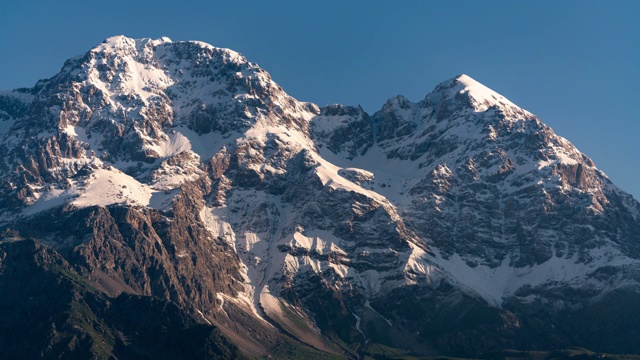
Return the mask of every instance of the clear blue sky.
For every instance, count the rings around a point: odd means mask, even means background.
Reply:
[[[640,103],[640,0],[609,1],[506,1],[276,1],[66,1],[0,0],[0,89],[32,86],[38,79],[52,76],[60,69],[65,59],[87,51],[107,37],[120,34],[135,38],[168,36],[174,40],[201,40],[216,46],[232,48],[265,68],[288,93],[299,99],[320,104],[338,103],[359,105],[373,114],[391,96],[403,94],[414,101],[420,100],[438,83],[461,73],[466,73],[535,114],[588,155],[619,186],[640,199],[640,153],[638,145],[640,119],[637,108]]]

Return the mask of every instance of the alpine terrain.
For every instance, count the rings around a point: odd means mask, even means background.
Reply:
[[[372,116],[359,107],[336,105],[322,107],[290,97],[267,72],[238,53],[195,41],[177,42],[116,36],[108,39],[85,54],[68,60],[58,74],[29,88],[0,92],[0,358],[130,359],[259,358],[391,358],[411,355],[477,357],[508,349],[549,351],[577,347],[608,353],[640,353],[640,203],[614,185],[592,161],[535,116],[464,74],[443,82],[416,104],[401,96],[393,97]]]

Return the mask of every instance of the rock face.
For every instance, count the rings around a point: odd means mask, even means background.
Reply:
[[[202,43],[113,37],[79,57],[68,60],[59,74],[32,87],[0,94],[0,272],[1,307],[0,344],[4,357],[188,358],[282,357],[354,358],[388,356],[377,353],[472,356],[509,349],[548,350],[578,346],[609,352],[639,353],[640,289],[640,203],[611,183],[592,161],[534,116],[464,74],[444,82],[416,104],[398,95],[371,116],[360,108],[338,105],[323,108],[291,98],[259,67],[236,52]],[[31,337],[16,339],[16,328],[24,329]]]

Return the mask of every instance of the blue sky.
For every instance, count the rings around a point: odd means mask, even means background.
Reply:
[[[0,0],[0,89],[32,86],[38,79],[53,76],[67,58],[85,52],[105,38],[120,34],[135,38],[168,36],[174,40],[199,40],[238,51],[270,72],[275,81],[294,97],[323,105],[331,103],[358,104],[373,114],[390,97],[401,93],[414,101],[420,100],[438,83],[461,73],[467,74],[535,114],[588,155],[619,186],[640,199],[640,153],[637,140],[640,133],[640,118],[636,109],[640,101],[640,1],[496,1],[266,1],[221,2],[209,1],[105,1],[101,2],[67,1]]]

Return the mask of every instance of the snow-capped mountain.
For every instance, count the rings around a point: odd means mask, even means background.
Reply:
[[[579,346],[615,352],[639,352],[637,332],[626,325],[640,319],[638,306],[619,306],[640,298],[640,203],[611,183],[590,159],[530,113],[464,74],[442,83],[416,104],[398,95],[371,116],[358,107],[335,105],[323,107],[291,98],[264,70],[238,53],[199,42],[172,42],[169,38],[136,40],[120,36],[111,38],[83,55],[66,61],[60,73],[29,88],[0,93],[0,176],[2,201],[0,205],[0,289],[9,291],[20,284],[10,275],[29,265],[64,285],[45,290],[76,294],[42,316],[58,319],[58,313],[83,307],[80,318],[42,328],[43,347],[27,350],[18,342],[7,343],[7,354],[110,354],[117,356],[200,356],[192,351],[178,355],[150,347],[137,327],[121,319],[137,302],[154,301],[173,316],[171,326],[194,332],[193,343],[208,356],[226,357],[276,355],[296,351],[312,356],[362,357],[379,345],[420,354],[474,355],[504,348],[546,349]],[[27,292],[3,304],[24,312],[32,311]],[[600,326],[612,317],[621,318],[615,328]],[[142,312],[139,328],[154,316]],[[105,309],[120,308],[117,316]],[[36,254],[25,261],[20,254]]]

